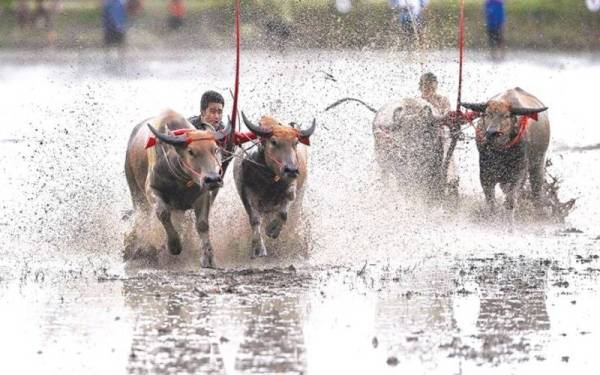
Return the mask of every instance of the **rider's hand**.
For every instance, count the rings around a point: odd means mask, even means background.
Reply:
[[[447,126],[452,127],[466,123],[468,121],[465,115],[465,114],[460,111],[452,111],[447,114],[448,123],[447,121]]]

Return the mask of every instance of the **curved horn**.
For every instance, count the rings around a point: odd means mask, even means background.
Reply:
[[[250,122],[245,115],[243,111],[241,113],[243,121],[248,128],[250,130],[258,135],[262,137],[270,137],[272,134],[272,130],[257,126]]]
[[[461,106],[474,111],[479,112],[485,112],[488,105],[486,104],[488,103],[466,103],[460,102]]]
[[[173,136],[161,133],[159,131],[149,124],[147,124],[147,125],[150,130],[157,138],[166,143],[176,146],[187,146],[189,142],[188,141],[188,137],[186,136]]]
[[[309,138],[314,132],[316,128],[316,119],[313,119],[313,120],[312,124],[310,128],[304,130],[300,130],[299,133],[300,137],[307,138]]]
[[[548,108],[547,107],[537,108],[530,108],[516,107],[512,107],[510,110],[511,114],[516,115],[527,115],[539,113],[547,110]]]
[[[228,122],[226,127],[225,128],[225,129],[215,132],[213,132],[214,136],[216,141],[221,141],[224,139],[231,133],[232,129],[232,123],[230,118],[228,118]]]

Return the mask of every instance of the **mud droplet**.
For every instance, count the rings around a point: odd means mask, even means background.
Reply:
[[[392,356],[390,358],[389,356],[386,362],[389,366],[397,366],[399,362],[397,358],[398,357]]]
[[[569,356],[564,356],[560,359],[564,362],[568,362],[569,360]]]
[[[377,337],[373,337],[372,342],[372,344],[373,348],[377,348],[378,346],[378,341]]]

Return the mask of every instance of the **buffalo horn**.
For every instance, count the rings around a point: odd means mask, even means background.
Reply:
[[[215,132],[213,132],[214,136],[216,141],[221,141],[231,133],[232,129],[232,123],[230,117],[228,120],[227,126],[223,130]]]
[[[242,118],[246,126],[249,130],[262,137],[269,137],[273,134],[271,129],[266,129],[262,127],[258,126],[255,125],[248,120],[243,111],[241,112]]]
[[[519,116],[520,115],[527,115],[539,113],[547,110],[548,108],[547,107],[537,108],[528,108],[516,107],[512,107],[510,110],[511,114]]]
[[[299,135],[300,133],[300,137],[305,138],[309,138],[314,132],[316,128],[316,119],[313,119],[313,120],[312,124],[310,128],[304,130],[300,130]]]
[[[188,137],[186,136],[175,136],[164,134],[159,131],[149,124],[147,124],[147,125],[150,130],[157,138],[166,143],[176,146],[184,146],[188,144]]]
[[[461,102],[461,106],[462,106],[468,109],[472,110],[476,112],[485,112],[487,107],[487,103],[465,103]]]

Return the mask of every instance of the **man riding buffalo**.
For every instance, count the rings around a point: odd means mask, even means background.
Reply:
[[[202,95],[200,105],[200,115],[188,118],[188,121],[198,129],[206,130],[207,125],[211,126],[215,131],[222,130],[224,127],[222,123],[223,111],[225,103],[223,96],[215,91],[209,90]]]
[[[277,238],[287,220],[290,213],[290,207],[294,203],[300,204],[304,185],[307,174],[307,151],[306,147],[309,143],[309,139],[317,127],[314,119],[310,129],[302,130],[294,123],[284,124],[271,117],[265,116],[261,118],[258,125],[251,123],[242,112],[243,121],[248,128],[260,138],[257,148],[248,154],[236,159],[234,163],[234,177],[237,189],[249,218],[252,234],[251,256],[266,256],[267,252],[263,240],[261,232],[261,224],[264,216],[268,216],[270,220],[266,226],[265,231],[266,235],[272,238]]]
[[[211,194],[223,185],[219,145],[231,131],[230,126],[219,132],[212,130],[198,130],[188,121],[176,112],[169,110],[157,117],[148,119],[134,127],[128,143],[125,166],[125,172],[135,210],[139,214],[148,214],[153,210],[165,229],[167,237],[167,248],[171,254],[176,255],[182,252],[181,240],[171,221],[172,210],[194,210],[196,217],[196,229],[201,241],[201,267],[214,267],[212,247],[209,238],[209,212],[212,201]],[[126,249],[126,255],[132,256],[130,249]],[[134,239],[135,233],[139,228],[134,228]]]
[[[476,142],[479,153],[480,181],[486,200],[491,211],[495,211],[495,186],[499,183],[506,196],[505,206],[509,210],[511,223],[514,223],[514,214],[515,202],[528,176],[535,205],[540,209],[543,203],[542,190],[545,174],[546,155],[550,138],[550,126],[546,107],[539,99],[518,87],[499,94],[484,103],[462,103],[464,107],[480,113],[482,116],[476,128]]]

